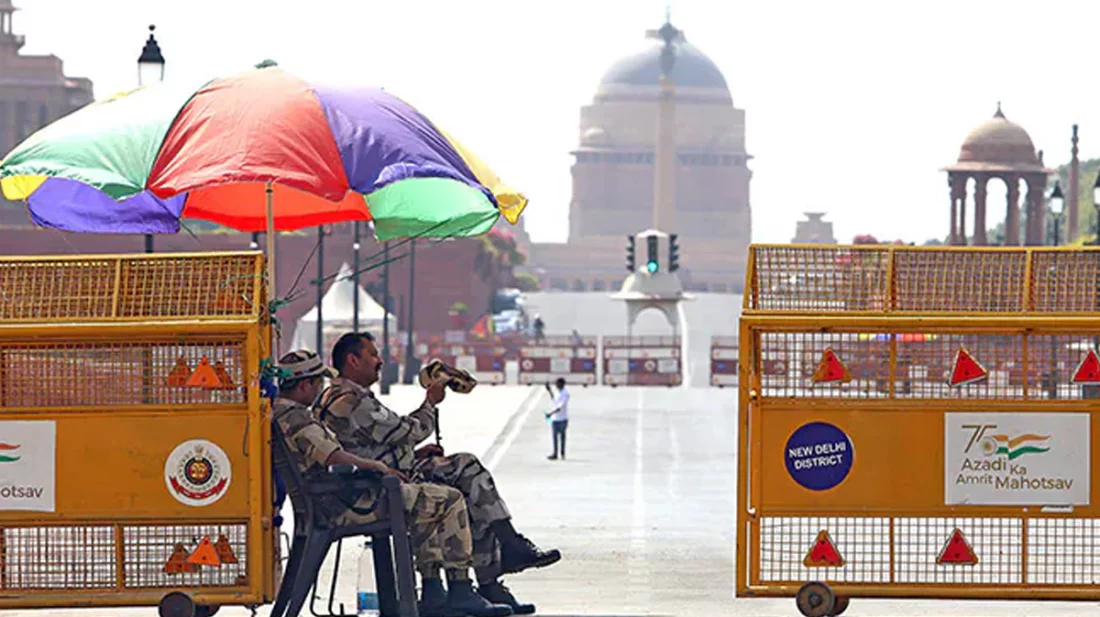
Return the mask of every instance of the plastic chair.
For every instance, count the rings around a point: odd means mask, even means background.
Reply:
[[[349,465],[329,466],[330,481],[306,483],[293,459],[281,428],[275,423],[272,434],[273,461],[286,486],[294,514],[294,535],[282,581],[270,617],[298,617],[316,581],[319,569],[332,544],[344,538],[356,536],[370,536],[372,540],[375,573],[381,613],[384,617],[419,617],[418,612],[412,554],[400,491],[400,482],[395,476],[381,477],[382,490],[367,511],[381,507],[385,494],[386,518],[366,525],[334,526],[318,515],[317,501],[320,497],[352,488],[378,487],[379,474],[360,471]],[[334,581],[339,568],[337,563]]]

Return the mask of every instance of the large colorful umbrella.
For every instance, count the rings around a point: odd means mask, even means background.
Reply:
[[[141,88],[87,106],[39,130],[0,161],[0,185],[6,198],[26,201],[35,223],[65,231],[103,233],[178,233],[181,218],[202,219],[244,231],[280,231],[353,220],[372,221],[379,240],[414,236],[443,237],[478,235],[489,230],[501,214],[513,225],[526,205],[526,197],[510,189],[478,158],[402,99],[380,89],[336,87],[308,83],[272,64],[197,85],[163,83]],[[270,254],[273,233],[267,233]]]

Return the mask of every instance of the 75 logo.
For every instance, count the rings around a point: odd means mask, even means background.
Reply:
[[[964,452],[969,453],[972,447],[982,439],[988,432],[996,429],[998,425],[986,424],[965,424],[960,426],[962,430],[971,432],[969,440]]]

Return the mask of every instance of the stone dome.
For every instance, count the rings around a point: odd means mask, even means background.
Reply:
[[[650,38],[640,50],[617,61],[606,71],[600,82],[600,90],[624,86],[657,88],[661,72],[660,57],[663,42]],[[684,39],[675,43],[676,59],[672,72],[673,81],[677,87],[720,90],[728,96],[729,90],[726,80],[715,63],[699,49]]]
[[[1026,130],[1020,126],[1006,119],[998,103],[997,111],[992,118],[983,122],[969,133],[961,146],[958,163],[981,163],[1010,166],[1040,166],[1034,145]]]

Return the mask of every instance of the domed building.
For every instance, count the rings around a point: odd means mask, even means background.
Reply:
[[[569,238],[567,244],[536,244],[531,247],[532,269],[538,271],[547,287],[574,290],[615,290],[625,276],[626,236],[654,226],[655,159],[663,41],[651,38],[607,68],[596,89],[592,103],[581,108],[578,146],[573,153]],[[749,154],[745,150],[745,111],[735,108],[728,84],[717,64],[676,30],[677,38],[671,43],[675,58],[670,77],[674,87],[675,117],[675,155],[673,224],[663,231],[679,234],[681,275],[687,288],[699,291],[729,291],[742,287],[747,246],[751,235]]]
[[[986,202],[987,186],[991,179],[1001,179],[1007,185],[1007,199],[1005,215],[1005,245],[1019,245],[1021,220],[1020,193],[1021,180],[1026,185],[1025,214],[1026,226],[1024,243],[1028,245],[1043,245],[1044,215],[1044,192],[1050,170],[1044,167],[1041,156],[1025,129],[1006,118],[999,104],[992,118],[983,122],[970,132],[963,142],[957,162],[946,168],[951,195],[951,214],[949,244],[964,245],[969,241],[975,245],[989,245]],[[968,185],[973,181],[973,221],[968,234],[967,227]]]

